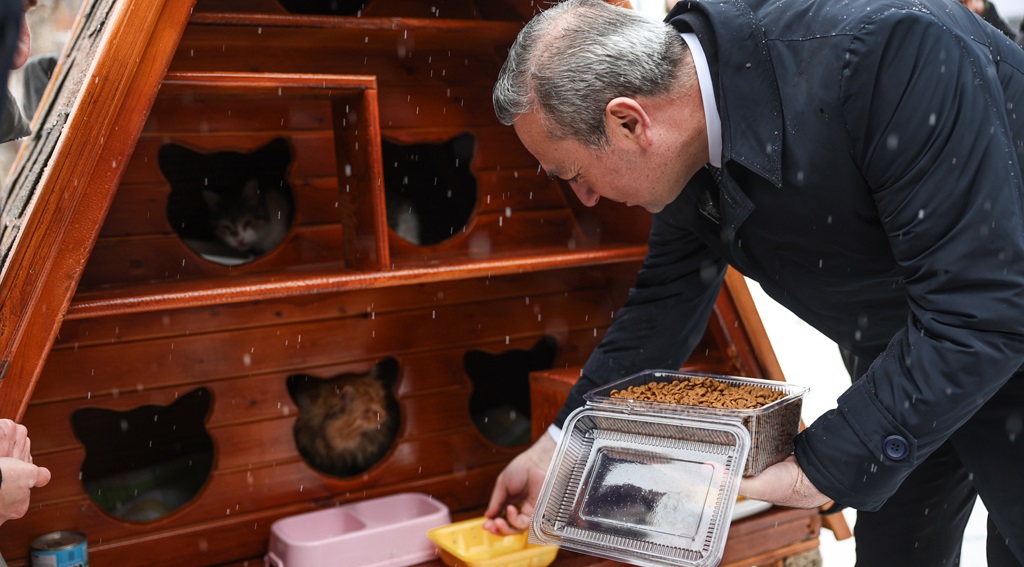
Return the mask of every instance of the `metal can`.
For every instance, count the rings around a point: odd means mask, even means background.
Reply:
[[[31,567],[89,567],[86,536],[80,532],[68,531],[59,531],[42,535],[31,542]]]

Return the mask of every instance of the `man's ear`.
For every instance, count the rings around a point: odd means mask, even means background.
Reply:
[[[605,113],[606,127],[609,137],[613,140],[624,138],[635,142],[646,148],[652,143],[651,122],[650,118],[639,102],[632,98],[626,97],[617,97],[607,104]]]

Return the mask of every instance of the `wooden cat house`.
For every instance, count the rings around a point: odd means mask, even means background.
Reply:
[[[261,565],[271,524],[278,519],[328,506],[408,491],[428,493],[448,506],[456,520],[481,514],[498,471],[549,423],[567,388],[621,305],[644,254],[649,220],[643,212],[615,206],[582,208],[565,185],[548,180],[510,128],[498,124],[491,107],[491,86],[510,43],[538,5],[533,0],[391,0],[300,2],[269,0],[88,0],[84,7],[3,193],[2,279],[0,287],[0,414],[27,425],[36,462],[52,470],[53,482],[34,491],[28,515],[0,526],[0,552],[10,565],[25,565],[33,538],[60,529],[85,533],[92,565]],[[333,475],[311,466],[297,448],[294,425],[301,408],[289,391],[289,381],[368,373],[384,361],[397,370],[390,386],[400,426],[381,457],[359,474]],[[783,379],[741,275],[730,273],[705,336],[687,369]],[[244,185],[253,177],[287,195],[288,211],[269,221],[287,229],[270,249],[238,252],[218,240],[205,190]],[[817,547],[817,512],[775,509],[734,524],[725,564],[768,565]],[[607,565],[596,559],[562,552],[556,565]]]

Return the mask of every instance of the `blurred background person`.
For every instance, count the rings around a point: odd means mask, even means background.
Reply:
[[[1010,26],[999,14],[994,4],[988,0],[959,0],[959,2],[986,21],[1012,40],[1017,40],[1017,34],[1013,32]]]

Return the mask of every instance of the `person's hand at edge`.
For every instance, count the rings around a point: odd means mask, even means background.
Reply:
[[[784,460],[767,468],[757,475],[750,477],[743,478],[740,485],[739,494],[747,498],[764,501],[777,505],[798,508],[818,508],[831,500],[815,488],[800,468],[795,457],[791,456]]]
[[[29,506],[31,489],[44,486],[50,481],[51,475],[47,468],[37,466],[23,460],[10,457],[0,457],[0,471],[2,471],[2,484],[0,484],[0,524],[8,520],[21,518],[27,511]]]
[[[31,446],[26,427],[9,419],[0,419],[0,457],[10,457],[31,463]]]
[[[499,475],[492,493],[489,504],[484,514],[488,518],[483,525],[484,529],[496,535],[509,535],[521,533],[528,529],[546,473],[556,447],[555,441],[548,434],[544,434],[530,447],[511,461]]]

